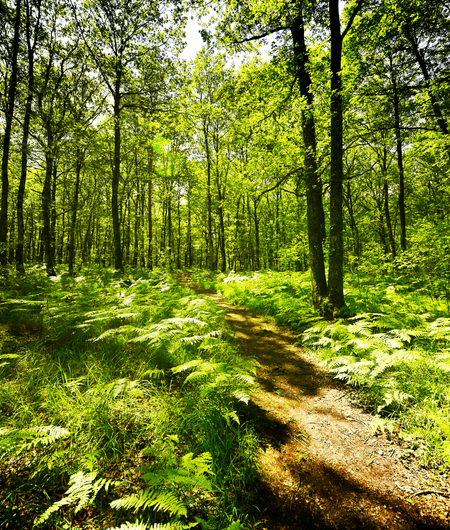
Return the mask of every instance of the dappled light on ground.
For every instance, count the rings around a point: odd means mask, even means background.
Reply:
[[[349,388],[335,381],[331,375],[304,354],[296,344],[296,336],[292,331],[278,327],[242,308],[232,306],[219,296],[194,285],[197,290],[214,299],[225,312],[225,317],[244,355],[254,358],[262,365],[258,372],[258,389],[245,413],[258,424],[263,446],[259,462],[261,475],[262,517],[264,530],[287,530],[316,528],[346,530],[351,529],[376,529],[383,528],[408,530],[431,528],[448,528],[450,524],[450,504],[445,484],[413,460],[409,446],[394,434],[373,433],[371,426],[373,417],[351,402]]]

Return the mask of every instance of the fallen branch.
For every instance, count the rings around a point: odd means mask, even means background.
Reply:
[[[439,495],[450,496],[450,492],[447,492],[435,490],[423,490],[414,493],[410,495],[408,495],[408,497],[412,497],[420,495],[434,494]]]

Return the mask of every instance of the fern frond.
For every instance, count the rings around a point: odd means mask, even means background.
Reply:
[[[182,335],[184,331],[176,329],[165,329],[163,328],[156,331],[152,331],[133,338],[128,341],[134,343],[146,342],[147,341],[151,343],[155,343],[162,342],[165,340]],[[151,329],[155,329],[153,325]],[[164,331],[164,333],[161,332]]]
[[[198,366],[204,363],[205,362],[201,359],[194,359],[196,360],[188,361],[188,362],[178,366],[172,368],[171,371],[176,374],[179,373],[189,370]]]
[[[10,364],[9,360],[17,358],[21,357],[20,356],[19,354],[4,354],[0,356],[0,368],[7,366]],[[3,362],[1,362],[2,360],[6,360]]]
[[[143,508],[153,508],[156,510],[166,511],[172,515],[183,516],[187,516],[187,509],[183,502],[179,500],[175,494],[168,492],[159,493],[155,492],[150,489],[145,490],[141,490],[137,493],[111,502],[111,507],[117,509],[124,508],[136,511]]]
[[[149,526],[145,523],[137,521],[133,523],[128,522],[123,524],[119,527],[109,528],[105,530],[187,530],[194,527],[198,525],[198,523],[183,523],[179,521],[172,522],[166,523],[160,523],[152,524]]]
[[[154,329],[159,331],[167,329],[167,327],[171,327],[175,326],[181,329],[188,324],[203,327],[207,325],[206,323],[195,318],[189,317],[182,318],[178,317],[166,319],[157,324],[153,325]]]
[[[244,373],[238,373],[233,376],[235,380],[239,381],[246,384],[247,385],[253,385],[254,383],[254,378]]]
[[[232,395],[237,401],[245,403],[247,405],[250,399],[250,396],[246,393],[240,390],[234,390],[232,393]]]
[[[357,321],[361,319],[369,319],[375,317],[383,317],[386,315],[383,313],[362,313],[348,319],[348,320],[353,321]]]
[[[9,451],[20,452],[24,450],[29,450],[33,448],[48,446],[54,444],[57,440],[68,438],[71,434],[67,429],[56,426],[40,426],[36,427],[31,427],[27,429],[20,429],[4,428],[0,430],[0,451]]]
[[[123,335],[132,331],[136,329],[131,326],[127,325],[128,326],[122,326],[115,328],[108,329],[97,337],[90,339],[92,342],[96,342],[109,338],[114,335]]]
[[[218,330],[214,330],[204,335],[200,335],[185,337],[181,338],[180,341],[182,343],[187,343],[191,345],[200,343],[206,339],[209,338],[216,338],[220,337],[222,331]]]
[[[373,348],[373,344],[374,343],[369,340],[364,340],[360,338],[356,338],[352,339],[347,342],[347,346],[349,346],[362,350],[369,350]]]
[[[194,458],[193,453],[188,453],[182,457],[181,462],[182,468],[197,475],[212,474],[211,465],[212,467],[212,457],[209,452],[205,452]]]
[[[38,518],[36,524],[41,524],[47,520],[51,514],[57,511],[63,506],[76,503],[74,513],[78,513],[83,508],[89,505],[95,498],[101,489],[108,490],[110,486],[120,485],[122,483],[118,481],[109,480],[102,478],[95,480],[98,474],[97,471],[87,473],[80,471],[70,477],[69,488],[66,492],[66,496],[53,504]]]
[[[321,336],[320,339],[313,343],[311,344],[314,346],[324,347],[328,347],[329,345],[333,344],[334,341],[330,338],[325,336]]]
[[[371,330],[375,327],[376,327],[376,324],[370,321],[364,320],[358,320],[356,323],[348,325],[348,332],[351,333],[358,335],[363,335],[367,336],[371,334]]]
[[[121,378],[123,379],[118,379],[106,384],[100,384],[88,390],[88,394],[109,394],[111,397],[116,398],[122,394],[127,394],[134,397],[144,397],[144,393],[142,389],[142,382],[135,380],[130,380],[127,378]]]
[[[389,331],[388,333],[382,333],[374,334],[373,337],[381,340],[389,347],[393,349],[398,349],[403,348],[404,344],[399,340],[395,338],[393,338]]]

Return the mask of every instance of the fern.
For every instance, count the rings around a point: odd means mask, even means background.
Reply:
[[[135,494],[112,501],[111,508],[132,510],[136,513],[140,510],[152,509],[159,512],[166,512],[175,519],[165,525],[154,525],[149,528],[174,529],[186,529],[194,526],[198,523],[186,523],[179,520],[188,516],[185,496],[199,490],[211,492],[213,488],[207,476],[212,474],[211,467],[212,460],[210,453],[204,453],[196,457],[191,452],[180,458],[176,467],[167,467],[159,470],[145,471],[142,476],[148,487]],[[173,437],[167,437],[168,444],[163,451],[169,455],[170,461],[175,463],[173,456],[173,443],[178,439]]]
[[[102,488],[106,491],[112,486],[120,485],[122,482],[109,480],[102,478],[97,479],[98,471],[87,473],[81,471],[72,475],[69,482],[70,488],[65,492],[66,496],[53,504],[39,517],[36,523],[38,525],[44,523],[54,513],[62,507],[67,505],[76,504],[74,512],[75,514],[92,503]]]
[[[123,394],[126,394],[132,397],[136,397],[141,398],[145,395],[143,390],[141,381],[132,381],[127,378],[123,378],[121,379],[113,380],[112,382],[102,385],[98,385],[89,390],[88,389],[88,393],[95,394],[104,394],[109,395],[114,399],[118,397]]]
[[[133,510],[136,512],[141,509],[153,508],[158,511],[167,511],[170,515],[183,516],[187,516],[187,509],[183,502],[179,500],[175,494],[171,493],[159,493],[149,489],[145,490],[141,490],[136,494],[116,500],[111,503],[111,507],[117,509],[124,509]]]
[[[17,454],[21,452],[36,448],[44,447],[52,445],[59,440],[68,438],[71,434],[67,429],[56,426],[39,426],[26,429],[0,428],[0,451],[5,452],[13,452]]]
[[[198,525],[198,523],[188,523],[174,522],[166,523],[158,524],[160,523],[154,524],[148,525],[148,524],[137,521],[133,523],[128,522],[123,524],[119,527],[109,528],[105,530],[187,530],[194,527]]]
[[[115,328],[109,329],[102,333],[98,336],[89,340],[93,342],[97,342],[117,335],[126,335],[134,333],[138,330],[132,326],[126,325],[127,326],[122,326]]]
[[[217,363],[196,359],[179,366],[172,368],[173,373],[180,373],[192,370],[186,378],[184,383],[197,383],[200,387],[200,395],[203,397],[209,397],[216,394],[220,395],[233,397],[242,402],[247,403],[250,398],[246,391],[250,385],[254,384],[254,378],[246,373],[243,368],[250,368],[253,372],[255,368],[254,364],[244,363],[242,367],[238,366],[233,367],[223,363]]]
[[[148,524],[140,522],[137,520],[135,523],[127,522],[120,525],[120,527],[109,527],[105,530],[149,530]],[[169,528],[163,530],[173,530],[173,529],[169,527]],[[162,528],[158,529],[162,530]]]

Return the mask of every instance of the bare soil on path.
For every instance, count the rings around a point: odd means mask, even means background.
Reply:
[[[352,389],[335,381],[330,374],[296,345],[298,339],[293,331],[275,325],[243,308],[231,305],[220,296],[189,282],[189,286],[204,296],[216,300],[240,347],[242,354],[256,359],[261,365],[257,375],[258,390],[254,393],[249,406],[257,416],[263,447],[259,460],[261,480],[262,525],[257,528],[264,530],[331,529],[343,530],[358,529],[387,529],[404,530],[450,528],[450,485],[446,475],[437,476],[421,466],[408,445],[396,435],[372,433],[371,424],[373,417],[351,401]]]

